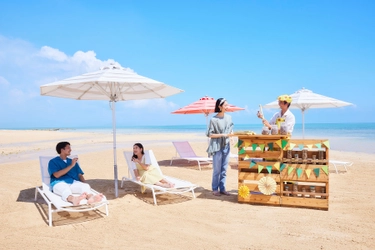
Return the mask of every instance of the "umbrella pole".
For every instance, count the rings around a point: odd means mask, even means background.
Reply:
[[[113,146],[114,164],[114,176],[115,192],[115,196],[117,199],[118,195],[118,172],[117,167],[116,142],[116,118],[115,107],[116,103],[115,101],[111,101],[112,103],[111,107],[112,109],[112,115],[113,133]]]
[[[208,114],[205,114],[206,118],[206,129],[205,134],[207,132],[209,124],[208,121],[209,123],[208,118]],[[210,139],[208,136],[207,138],[208,146],[209,144]]]
[[[304,110],[302,110],[302,122],[303,136],[303,140],[305,138],[305,134],[304,129],[305,131],[304,126]]]

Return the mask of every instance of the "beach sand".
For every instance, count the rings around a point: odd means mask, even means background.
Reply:
[[[227,190],[233,195],[216,197],[211,194],[211,165],[205,165],[200,172],[197,165],[178,160],[169,165],[171,157],[176,154],[171,140],[188,140],[197,154],[204,156],[207,145],[206,137],[193,134],[165,134],[117,135],[117,152],[119,179],[127,174],[127,167],[122,151],[131,149],[134,142],[140,142],[148,149],[152,149],[164,174],[191,181],[199,186],[196,190],[197,197],[172,195],[158,195],[158,206],[154,206],[150,190],[141,195],[139,186],[126,182],[124,188],[120,188],[118,199],[114,195],[112,135],[102,133],[58,131],[9,131],[1,130],[0,135],[0,146],[1,194],[0,219],[1,249],[80,249],[84,248],[99,249],[291,249],[375,249],[375,229],[374,170],[375,154],[330,151],[331,159],[351,161],[355,164],[346,172],[340,168],[338,175],[330,168],[330,199],[328,211],[299,208],[291,208],[243,204],[237,203],[237,191],[238,187],[236,163],[232,161],[227,173]],[[57,142],[62,140],[68,140],[72,146],[72,154],[78,154],[86,179],[94,189],[104,193],[109,201],[109,216],[92,212],[78,213],[70,213],[63,212],[53,215],[53,227],[49,227],[46,218],[47,206],[41,196],[34,203],[35,187],[41,185],[38,155],[56,155],[54,148]]]

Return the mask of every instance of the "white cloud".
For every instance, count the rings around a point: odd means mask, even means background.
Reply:
[[[39,96],[39,93],[31,91],[26,91],[15,88],[13,89],[12,89],[8,92],[9,100],[8,98],[8,103],[13,105],[16,104],[22,104],[26,103],[31,99],[36,97]]]
[[[77,51],[72,55],[68,55],[59,49],[48,46],[45,46],[38,48],[28,42],[18,39],[11,39],[0,35],[0,75],[13,85],[30,85],[30,83],[39,86],[54,81],[78,75],[92,71],[98,70],[102,67],[110,64],[110,63],[119,65],[119,63],[112,59],[102,60],[96,58],[96,53],[93,51],[82,52],[84,51]]]
[[[76,75],[88,72],[99,70],[100,68],[110,64],[112,64],[120,66],[120,64],[114,60],[110,59],[103,61],[97,58],[96,57],[96,53],[93,51],[86,51],[88,52],[79,51],[75,52],[73,56],[69,56],[57,49],[47,46],[43,46],[37,54],[39,56],[51,60],[51,62],[60,63],[60,67],[65,70],[69,72],[70,71],[74,72]]]
[[[48,59],[54,60],[59,62],[63,62],[67,60],[68,58],[68,56],[64,53],[57,49],[52,48],[48,46],[43,46],[40,50],[38,54],[39,56],[44,57]]]
[[[176,108],[177,106],[175,103],[167,101],[166,99],[150,99],[148,100],[141,100],[127,101],[123,102],[125,107],[127,108],[140,109],[148,108],[150,110],[155,110],[159,109],[164,110],[169,110],[172,108]]]
[[[96,53],[93,51],[84,52],[80,51],[78,51],[71,57],[69,57],[69,63],[74,66],[74,65],[83,67],[86,72],[94,71],[98,70],[102,67],[110,64],[121,65],[113,59],[109,59],[105,61],[100,60],[96,58]]]
[[[35,49],[31,44],[23,40],[19,39],[9,39],[0,35],[0,65],[4,65],[8,67],[6,68],[13,67],[22,67],[26,64],[26,68],[31,54]],[[0,74],[4,68],[1,66]]]
[[[0,110],[0,115],[6,112],[16,114],[25,112],[28,114],[26,110],[32,106],[38,108],[46,106],[41,104],[45,101],[40,95],[39,91],[39,86],[52,82],[99,69],[104,66],[110,63],[119,64],[112,59],[104,60],[98,59],[94,51],[78,51],[71,56],[58,49],[47,46],[39,48],[24,40],[5,37],[0,35],[0,87],[2,87],[2,91],[0,91],[0,102],[4,104],[9,105],[7,110]],[[44,110],[36,110],[36,112],[44,112]],[[34,118],[30,117],[31,121]]]
[[[62,99],[58,99],[51,101],[45,97],[41,97],[39,88],[41,85],[89,72],[97,70],[107,65],[112,64],[119,65],[119,63],[112,59],[102,60],[97,58],[95,51],[77,51],[73,55],[69,55],[57,48],[53,48],[49,46],[45,46],[38,48],[26,41],[7,38],[0,35],[0,87],[6,86],[6,91],[0,91],[0,103],[8,106],[7,109],[0,110],[0,115],[11,114],[17,116],[20,120],[35,124],[52,124],[60,119],[61,112],[72,112],[82,114],[90,110],[100,110],[102,106],[102,102],[71,102],[71,100]],[[129,110],[138,119],[150,119],[160,112],[168,114],[178,106],[166,99],[152,99],[150,100],[139,100],[135,101],[119,102],[118,105],[124,105],[125,109],[119,109],[118,113],[124,112],[123,119],[128,119],[127,115]],[[80,123],[84,124],[86,121],[74,121],[71,126]],[[48,112],[48,119],[43,117]],[[109,113],[105,111],[105,116]],[[143,116],[138,116],[138,114],[143,114]],[[0,119],[0,128],[2,123]]]
[[[9,85],[9,83],[4,77],[0,76],[0,85]]]

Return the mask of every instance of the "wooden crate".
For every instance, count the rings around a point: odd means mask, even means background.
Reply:
[[[329,202],[329,145],[328,140],[316,139],[301,140],[291,139],[287,136],[277,135],[238,135],[239,144],[238,147],[239,156],[238,171],[238,188],[246,186],[249,191],[248,196],[241,197],[239,191],[238,202],[245,203],[265,205],[299,207],[328,210]],[[273,195],[265,195],[260,192],[258,188],[258,181],[264,176],[270,176],[277,182],[277,188]],[[302,159],[301,145],[307,149],[307,159]],[[292,150],[293,157],[290,160],[287,156],[287,152],[290,146],[294,146]],[[298,190],[293,192],[293,184],[298,183]],[[311,186],[315,187],[315,193],[309,191]],[[285,186],[289,186],[289,191],[285,191]],[[319,151],[323,158],[319,159]],[[298,160],[294,157],[298,153]],[[317,159],[312,160],[314,154]],[[282,145],[279,141],[283,141]],[[306,189],[304,192],[302,188]]]
[[[300,140],[290,139],[288,145],[284,150],[282,162],[285,166],[280,173],[281,186],[280,184],[281,192],[280,205],[283,206],[298,207],[313,208],[317,209],[328,210],[329,204],[329,147],[326,145],[328,140],[314,140],[316,139]],[[287,159],[287,150],[289,149],[289,145],[304,145],[304,149],[307,150],[307,159],[302,159],[302,150],[294,148],[292,155],[292,159]],[[319,159],[318,154],[320,154],[316,145],[319,145],[323,159]],[[298,187],[297,191],[293,191],[293,185],[298,183]],[[315,192],[310,192],[311,187],[315,187]],[[298,161],[293,155],[298,153]],[[312,155],[316,155],[316,160],[312,160]],[[285,191],[285,186],[288,186],[289,191]],[[306,145],[310,145],[310,147],[305,147]],[[315,147],[311,147],[312,144]]]
[[[238,135],[238,146],[239,150],[238,152],[239,156],[239,160],[246,160],[246,158],[261,158],[269,160],[279,161],[283,156],[283,151],[280,146],[276,142],[281,139],[286,140],[289,138],[287,136],[271,135],[242,135],[244,136]],[[272,142],[272,148],[268,145]],[[253,147],[254,144],[257,147]],[[263,150],[262,148],[263,145]]]
[[[249,195],[245,197],[238,196],[238,202],[254,204],[280,206],[281,189],[280,182],[280,173],[277,167],[280,165],[280,159],[282,159],[283,151],[281,147],[275,143],[276,141],[288,138],[285,136],[243,135],[245,136],[239,136],[239,143],[238,180],[238,188],[245,186],[249,189]],[[258,181],[265,176],[269,176],[275,180],[277,185],[274,194],[270,195],[265,195],[258,190]],[[262,160],[261,162],[257,162],[256,160]]]
[[[280,176],[277,174],[260,173],[248,172],[239,172],[239,187],[238,185],[239,190],[244,185],[248,187],[250,192],[248,196],[244,197],[238,196],[238,202],[245,203],[257,204],[268,205],[279,205],[280,203]],[[276,180],[277,185],[275,193],[272,195],[265,195],[260,192],[258,188],[258,181],[265,176],[269,176]]]

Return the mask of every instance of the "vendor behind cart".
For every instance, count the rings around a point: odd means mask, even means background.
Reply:
[[[289,95],[280,95],[278,98],[278,103],[281,110],[280,111],[275,113],[271,119],[272,120],[268,121],[264,118],[263,113],[258,111],[257,116],[259,117],[258,118],[262,119],[263,124],[270,129],[271,129],[271,125],[276,125],[280,128],[281,123],[284,123],[284,127],[285,125],[288,133],[292,134],[294,128],[295,122],[295,117],[289,109],[290,105],[291,105],[292,99]]]

